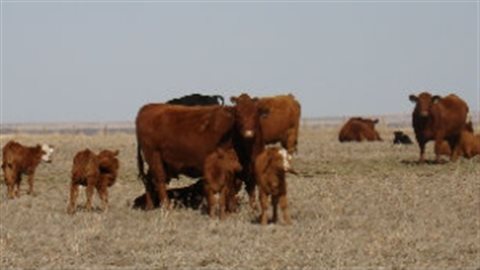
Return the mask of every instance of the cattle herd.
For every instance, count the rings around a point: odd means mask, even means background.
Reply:
[[[268,224],[269,200],[273,209],[272,221],[277,222],[277,207],[281,208],[285,225],[292,223],[288,211],[286,173],[296,173],[291,164],[292,155],[296,154],[301,113],[300,104],[292,94],[262,98],[252,98],[247,93],[231,98],[232,106],[224,105],[224,97],[194,94],[162,103],[145,104],[139,111],[136,118],[137,161],[138,175],[144,184],[145,192],[134,200],[134,207],[147,210],[159,207],[170,209],[173,201],[196,209],[206,200],[207,213],[213,218],[217,216],[223,219],[238,208],[238,193],[243,185],[249,197],[249,206],[258,209],[255,193],[257,187],[261,213],[258,220],[262,224]],[[409,100],[416,104],[412,114],[412,125],[420,151],[419,164],[424,162],[425,144],[432,139],[435,143],[436,162],[440,162],[440,155],[449,155],[453,162],[461,156],[469,158],[480,154],[480,135],[474,135],[472,122],[468,118],[469,109],[465,101],[453,94],[443,97],[425,92],[416,95],[409,95]],[[118,151],[106,149],[97,154],[86,148],[78,152],[72,159],[70,200],[66,209],[69,214],[75,213],[79,186],[85,186],[87,195],[86,210],[92,209],[92,196],[96,188],[104,209],[108,208],[108,188],[115,183],[119,168]],[[3,148],[2,166],[9,200],[18,197],[22,173],[28,176],[28,194],[32,193],[35,170],[41,161],[50,162],[54,147],[45,144],[32,147],[25,146],[10,140]],[[338,140],[342,142],[355,141],[382,141],[381,137],[375,129],[378,120],[355,117],[348,120],[339,131]],[[190,186],[167,190],[168,182],[180,175],[185,175],[199,180]],[[395,131],[393,144],[412,144],[412,140],[401,131]]]

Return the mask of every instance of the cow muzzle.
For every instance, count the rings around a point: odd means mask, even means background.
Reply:
[[[428,111],[421,111],[420,114],[421,117],[428,117],[429,115]]]
[[[247,138],[253,138],[254,136],[254,131],[252,130],[247,130],[246,132],[245,130],[244,137]]]

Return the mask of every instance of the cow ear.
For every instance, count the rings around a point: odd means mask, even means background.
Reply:
[[[409,96],[409,100],[414,103],[416,103],[418,99],[418,97],[412,94],[412,95]]]
[[[379,121],[379,119],[374,119],[372,122],[375,124],[377,124]]]
[[[230,101],[234,104],[238,103],[237,102],[237,97],[233,96],[230,98]]]
[[[116,156],[119,154],[119,150],[115,150],[114,152],[113,150],[113,155]]]
[[[441,100],[441,96],[436,95],[432,97],[432,103],[434,103],[434,104]]]
[[[254,101],[252,102],[256,102],[254,103],[258,102],[259,98],[258,97],[255,97],[251,99]]]

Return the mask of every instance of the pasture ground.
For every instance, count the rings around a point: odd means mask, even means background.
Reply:
[[[2,146],[11,138],[29,145],[41,142],[53,143],[57,149],[53,164],[41,164],[37,170],[34,196],[26,195],[26,178],[22,183],[21,198],[10,201],[6,199],[6,188],[2,179],[0,187],[0,269],[22,268],[67,269],[293,269],[480,269],[480,158],[436,165],[414,163],[418,158],[418,146],[394,147],[391,142],[393,129],[380,129],[384,142],[340,144],[336,139],[337,128],[311,128],[302,129],[298,154],[294,159],[294,165],[300,176],[288,175],[288,195],[290,210],[294,224],[290,226],[276,225],[261,226],[255,222],[256,215],[248,207],[246,195],[242,190],[242,204],[239,212],[231,215],[223,222],[211,219],[199,210],[183,209],[145,211],[131,210],[132,200],[143,192],[143,185],[136,179],[135,138],[133,134],[120,134],[91,136],[77,135],[28,135],[2,136]],[[87,147],[95,151],[105,148],[119,149],[121,166],[118,182],[110,189],[110,209],[106,213],[78,211],[73,217],[66,214],[72,160],[75,152]],[[170,186],[179,186],[194,183],[191,179],[183,178],[177,181],[173,180]],[[84,190],[80,190],[79,203],[83,204],[85,200]],[[427,151],[429,159],[433,159],[431,142]],[[101,205],[96,194],[94,204]],[[410,129],[404,129],[411,136]]]

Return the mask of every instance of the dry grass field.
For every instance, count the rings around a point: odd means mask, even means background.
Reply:
[[[45,142],[53,144],[57,147],[53,164],[41,164],[37,170],[34,196],[26,195],[26,180],[22,181],[22,196],[18,199],[7,201],[3,179],[0,186],[0,269],[277,269],[480,269],[480,158],[438,165],[429,164],[417,165],[418,149],[417,145],[398,147],[391,145],[392,129],[380,129],[384,142],[340,144],[336,139],[338,129],[310,127],[302,129],[298,153],[293,163],[300,176],[288,175],[288,196],[293,225],[289,226],[274,224],[263,227],[256,223],[256,214],[249,209],[246,196],[242,190],[242,204],[239,212],[231,215],[223,222],[211,219],[200,211],[190,209],[156,210],[147,212],[131,209],[133,199],[143,192],[143,185],[136,179],[135,138],[133,134],[89,135],[27,135],[3,136],[1,142],[3,146],[10,137],[26,144]],[[110,209],[106,213],[78,211],[73,217],[66,214],[72,160],[75,153],[86,147],[96,151],[104,148],[119,149],[121,166],[117,182],[110,190]],[[193,183],[191,179],[173,180],[171,186],[179,186]],[[80,190],[79,203],[85,203],[84,190]],[[429,159],[433,159],[431,142],[427,151]],[[100,206],[100,201],[95,194],[95,205]],[[407,127],[406,132],[411,135],[411,129]]]

